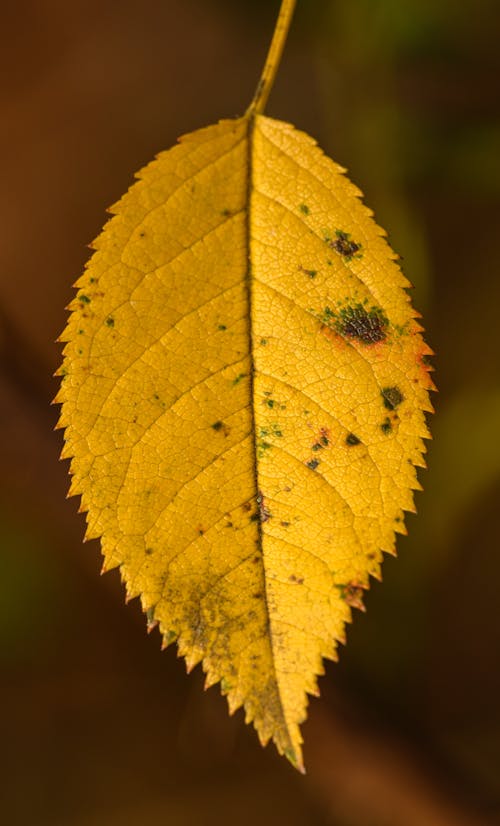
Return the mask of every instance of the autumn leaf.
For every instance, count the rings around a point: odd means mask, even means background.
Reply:
[[[243,705],[263,744],[272,737],[279,751],[302,770],[300,725],[306,717],[307,694],[315,694],[323,658],[335,659],[352,607],[360,607],[370,576],[379,577],[382,552],[394,552],[395,534],[404,532],[403,511],[412,510],[417,466],[423,465],[424,411],[430,410],[428,354],[396,258],[353,184],[305,133],[262,114],[284,39],[283,26],[293,4],[284,2],[278,30],[256,98],[244,117],[219,123],[188,135],[137,174],[139,179],[114,207],[70,306],[60,394],[65,441],[63,456],[71,459],[71,494],[80,494],[88,523],[86,538],[101,537],[106,570],[119,566],[129,599],[139,595],[150,625],[158,624],[166,646],[175,640],[189,670],[202,662],[208,686],[220,681],[231,711]]]

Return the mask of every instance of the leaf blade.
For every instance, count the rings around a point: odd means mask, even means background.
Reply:
[[[113,209],[115,214],[95,244],[96,252],[80,282],[66,333],[61,425],[66,428],[65,455],[72,457],[72,492],[82,494],[82,508],[88,511],[88,536],[101,536],[106,568],[120,566],[129,598],[139,596],[150,621],[156,620],[167,644],[175,639],[189,669],[202,660],[209,684],[220,681],[232,711],[243,704],[263,743],[272,737],[280,751],[302,770],[300,723],[306,718],[307,693],[314,693],[324,657],[334,659],[353,605],[359,608],[370,574],[378,576],[382,550],[394,551],[394,531],[403,532],[402,511],[414,508],[411,491],[417,486],[414,465],[421,463],[430,383],[422,357],[427,352],[404,290],[407,285],[381,232],[359,200],[359,192],[307,136],[288,125],[260,115],[222,122],[190,135],[139,173],[139,180]]]

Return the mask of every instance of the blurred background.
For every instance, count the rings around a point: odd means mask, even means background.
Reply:
[[[81,544],[85,524],[76,499],[66,500],[67,464],[58,462],[62,434],[52,432],[58,412],[48,405],[58,386],[51,376],[61,358],[55,340],[65,324],[65,306],[109,206],[128,188],[134,172],[183,133],[244,111],[256,85],[279,4],[278,0],[21,0],[3,5],[0,85],[2,158],[0,280],[0,781],[2,820],[12,826],[141,826],[146,823],[198,826],[235,822],[244,826],[477,826],[500,823],[500,655],[498,519],[500,487],[500,5],[492,0],[301,0],[268,114],[290,121],[315,136],[327,153],[348,168],[402,258],[436,356],[437,408],[417,516],[408,517],[409,538],[399,539],[399,559],[386,558],[383,584],[374,583],[366,600],[367,614],[357,613],[338,665],[328,665],[304,728],[307,777],[301,777],[269,747],[263,751],[239,712],[230,719],[217,687],[203,694],[200,668],[188,678],[173,649],[161,653],[158,632],[148,635],[137,603],[124,607],[124,593],[116,571],[100,579],[99,543]]]

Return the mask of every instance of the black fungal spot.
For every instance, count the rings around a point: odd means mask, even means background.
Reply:
[[[308,215],[310,214],[310,209],[306,204],[302,203],[299,207],[300,210],[303,214]]]
[[[88,304],[92,301],[91,300],[87,295],[83,294],[82,294],[78,296],[78,300],[82,303],[84,304]]]
[[[111,316],[107,318],[105,324],[109,327],[114,327],[115,322],[113,316],[112,318]]]
[[[145,549],[145,554],[148,555],[148,556],[153,554],[153,548],[149,547]]]
[[[145,237],[145,234],[147,234],[143,231],[142,230],[139,234],[140,237]]]
[[[388,416],[385,419],[380,426],[381,429],[384,434],[387,435],[392,431],[392,424]]]
[[[283,527],[287,528],[290,524],[290,522],[286,521],[281,521],[280,524]]]
[[[223,429],[224,425],[222,421],[218,420],[211,425],[211,428],[218,432],[219,431]]]
[[[350,261],[360,250],[362,245],[359,243],[352,240],[351,239],[350,233],[340,230],[336,230],[335,234],[336,236],[335,240],[331,239],[328,239],[328,245],[333,249],[334,249],[346,259],[346,261]]]
[[[314,444],[313,443],[311,450],[312,448],[312,451],[316,452],[322,449],[323,449],[323,445],[318,442]]]
[[[241,381],[247,374],[245,373],[240,373],[233,379],[232,384],[234,386],[238,385]]]
[[[368,311],[361,303],[341,309],[335,325],[337,330],[343,337],[351,339],[357,339],[365,344],[374,344],[382,341],[386,339],[387,335],[388,320],[380,308],[373,307]]]
[[[400,390],[396,385],[391,387],[386,387],[381,390],[382,397],[384,406],[389,410],[394,410],[404,401],[404,397]]]
[[[262,346],[266,346],[268,343],[267,339],[263,338],[261,338],[260,341],[260,345]]]
[[[227,330],[227,326],[223,324],[219,324],[217,329],[220,331],[224,331]]]
[[[227,217],[231,215],[231,210],[227,208],[226,208],[222,210],[221,211],[221,215]]]
[[[263,596],[262,592],[257,592],[252,595],[254,599],[262,599],[263,597]]]
[[[352,446],[360,445],[361,441],[354,433],[350,432],[346,437],[345,441],[347,445]]]
[[[320,462],[316,459],[313,459],[309,461],[305,464],[312,470],[315,470],[318,466]]]

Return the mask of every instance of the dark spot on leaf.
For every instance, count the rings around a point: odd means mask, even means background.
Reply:
[[[240,373],[234,378],[232,382],[233,386],[237,386],[246,375],[246,373]]]
[[[362,246],[361,244],[352,240],[350,234],[344,231],[337,229],[335,233],[335,239],[327,239],[328,245],[333,249],[334,249],[348,261],[351,261],[354,256],[359,252]]]
[[[220,331],[224,331],[227,330],[227,326],[223,324],[219,324],[218,326],[218,330]]]
[[[142,230],[139,234],[140,237],[145,237],[145,234],[147,234],[143,231]]]
[[[381,390],[381,394],[383,399],[383,403],[385,407],[389,410],[394,410],[404,401],[404,397],[400,390],[396,385],[391,387],[386,387]]]
[[[78,296],[78,299],[81,303],[88,304],[92,301],[91,300],[87,295],[83,294],[82,294]]]
[[[329,444],[329,431],[328,429],[324,427],[320,429],[320,435],[321,433],[320,440],[321,444],[326,448]]]
[[[364,612],[366,610],[363,601],[363,593],[365,587],[355,582],[350,582],[346,584],[337,585],[341,598],[350,606],[358,609]]]
[[[303,214],[308,215],[310,214],[310,209],[306,204],[302,203],[299,207],[300,210]]]
[[[302,267],[304,266],[299,266],[298,269],[305,274],[310,278],[314,278],[317,274],[317,270],[309,269]]]
[[[314,444],[313,443],[311,450],[312,448],[312,451],[316,452],[322,449],[323,449],[323,445],[318,442]]]
[[[221,215],[227,217],[231,215],[231,210],[227,208],[226,208],[222,210],[221,211]]]
[[[318,466],[320,462],[316,459],[313,459],[309,461],[305,464],[312,470],[315,470]]]
[[[223,429],[224,425],[222,421],[218,420],[211,425],[211,428],[215,430],[215,431],[219,431]]]
[[[335,328],[343,337],[351,339],[357,339],[365,344],[374,344],[384,340],[387,335],[388,320],[380,308],[373,307],[368,311],[361,303],[356,305],[347,307],[341,310],[335,324]]]
[[[303,577],[298,577],[294,574],[293,574],[289,576],[289,581],[301,585],[299,584],[303,584],[304,580]]]
[[[257,454],[258,458],[261,458],[265,455],[266,451],[272,449],[272,444],[268,442],[262,440],[258,442],[257,447]]]
[[[355,446],[360,444],[361,441],[354,433],[350,432],[346,437],[345,441],[347,445],[351,446]]]
[[[246,502],[241,506],[243,511],[247,512],[251,510],[252,506],[252,504],[250,500]]]
[[[252,595],[255,599],[262,599],[263,597],[263,596],[262,592],[257,592]]]
[[[392,430],[392,424],[388,416],[385,419],[380,426],[380,427],[382,431],[385,435],[389,434]]]
[[[108,327],[114,327],[115,322],[113,317],[109,316],[106,320],[106,322],[105,322]]]
[[[258,491],[257,502],[259,509],[260,522],[264,523],[272,518],[272,514],[266,506],[264,497],[261,491]]]
[[[149,556],[150,555],[152,555],[154,551],[153,548],[149,547],[145,549],[145,554]]]
[[[268,342],[267,339],[263,338],[261,338],[260,341],[260,345],[262,346],[266,346]]]
[[[281,521],[280,524],[281,526],[286,528],[287,527],[290,525],[290,522],[286,521]]]

